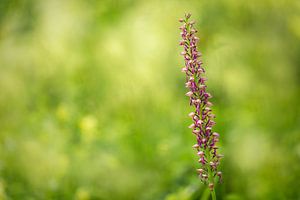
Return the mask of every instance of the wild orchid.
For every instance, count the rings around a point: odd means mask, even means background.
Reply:
[[[197,49],[197,43],[200,39],[195,35],[197,31],[194,26],[195,21],[190,21],[191,14],[186,14],[184,19],[179,20],[183,25],[180,27],[182,40],[180,41],[180,45],[183,46],[184,50],[181,54],[184,58],[185,66],[181,69],[186,75],[186,81],[185,86],[189,90],[185,95],[189,97],[190,105],[194,107],[194,111],[189,114],[193,122],[189,127],[192,129],[192,133],[196,136],[197,142],[193,147],[197,151],[197,155],[199,159],[200,166],[197,170],[201,181],[208,185],[212,195],[212,199],[216,199],[215,190],[215,182],[217,181],[222,182],[222,173],[217,169],[220,164],[220,160],[223,156],[218,153],[218,148],[217,144],[219,141],[219,135],[217,132],[213,132],[213,126],[216,124],[214,120],[215,116],[212,112],[211,108],[213,104],[210,101],[212,95],[206,91],[207,87],[206,83],[207,79],[205,76],[205,70],[201,59],[201,54]]]

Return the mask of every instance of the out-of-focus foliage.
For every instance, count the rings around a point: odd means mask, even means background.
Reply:
[[[209,90],[213,95],[214,111],[217,116],[216,131],[220,132],[222,145],[221,150],[225,155],[223,162],[224,183],[216,188],[218,199],[234,200],[243,199],[299,199],[300,171],[300,88],[300,2],[291,0],[254,0],[250,1],[230,0],[212,1],[152,0],[100,0],[63,1],[59,0],[28,1],[2,0],[0,4],[0,199],[76,199],[80,200],[93,199],[182,200],[207,199],[208,193],[196,176],[197,158],[192,149],[195,139],[186,126],[190,124],[188,100],[185,96],[184,76],[180,71],[183,62],[180,56],[178,20],[185,12],[191,12],[197,23],[201,40],[199,45],[207,71]]]

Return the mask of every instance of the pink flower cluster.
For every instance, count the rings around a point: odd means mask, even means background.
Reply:
[[[216,124],[214,120],[215,116],[212,112],[212,104],[209,100],[213,96],[206,91],[206,83],[207,79],[204,77],[205,71],[202,66],[203,64],[200,58],[202,54],[198,52],[196,44],[200,39],[194,35],[198,32],[194,27],[195,21],[189,21],[191,14],[186,14],[184,19],[179,20],[183,25],[180,27],[182,40],[181,39],[180,44],[185,50],[180,54],[184,57],[185,65],[182,70],[186,75],[186,82],[185,86],[190,90],[186,94],[190,100],[190,106],[194,106],[195,110],[188,115],[193,119],[193,123],[188,127],[192,129],[192,133],[197,137],[197,143],[192,147],[197,150],[197,154],[199,158],[199,162],[201,167],[197,170],[202,181],[208,184],[210,189],[213,190],[215,181],[217,177],[220,182],[222,179],[222,173],[218,169],[222,155],[218,153],[218,148],[217,144],[219,140],[219,134],[212,131],[213,126]]]

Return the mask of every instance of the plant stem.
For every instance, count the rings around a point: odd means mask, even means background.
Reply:
[[[216,200],[216,197],[215,190],[214,188],[211,192],[212,200]]]
[[[210,195],[210,191],[208,187],[205,187],[205,189],[200,199],[201,200],[208,200]]]

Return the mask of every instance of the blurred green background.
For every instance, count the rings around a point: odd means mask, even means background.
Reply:
[[[208,199],[208,192],[196,176],[197,157],[191,147],[196,140],[187,127],[191,123],[187,115],[193,109],[188,106],[184,74],[180,73],[183,62],[178,44],[180,39],[178,19],[186,12],[190,12],[196,21],[200,39],[199,47],[202,52],[208,79],[208,89],[213,95],[214,111],[217,116],[215,130],[221,134],[221,150],[225,157],[222,164],[224,183],[217,187],[217,198],[227,200],[250,199],[300,199],[300,87],[300,1],[278,0],[254,0],[250,1],[228,0],[212,1],[148,0],[60,0],[26,1],[0,0],[0,199],[31,199],[69,199],[86,200],[90,199],[113,200],[185,200]]]

